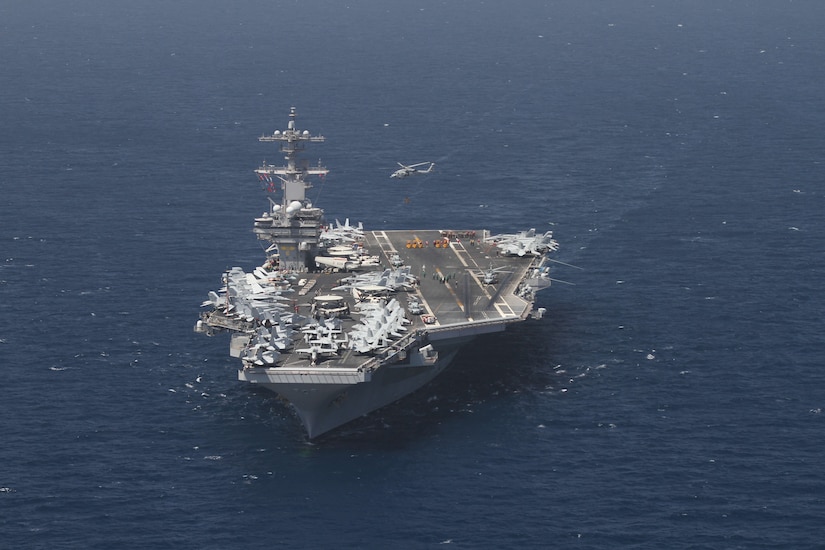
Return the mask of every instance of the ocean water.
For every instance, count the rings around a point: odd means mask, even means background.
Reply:
[[[820,73],[825,61],[825,4],[805,0],[656,2],[632,1],[418,2],[156,1],[121,2],[33,0],[0,4],[0,304],[0,546],[10,548],[616,548],[813,548],[822,545],[825,510],[825,338],[823,330],[825,263],[825,110]],[[554,277],[565,280],[539,295],[548,317],[475,342],[430,386],[317,442],[308,443],[295,416],[272,395],[237,382],[226,338],[193,334],[200,304],[227,266],[254,267],[264,258],[250,223],[267,205],[252,169],[279,154],[256,137],[284,126],[290,106],[298,108],[299,126],[327,136],[306,157],[322,158],[332,173],[309,193],[330,217],[363,222],[367,228],[486,227],[494,231],[553,230],[562,247],[556,258],[582,269],[557,266]],[[399,181],[387,178],[396,162],[437,161],[433,175]]]

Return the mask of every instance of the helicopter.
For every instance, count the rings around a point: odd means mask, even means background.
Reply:
[[[399,162],[398,164],[401,168],[392,173],[390,177],[393,178],[404,178],[417,173],[422,174],[426,174],[431,172],[435,164],[432,162],[424,162],[411,165],[405,165]],[[429,163],[429,167],[425,170],[418,169],[417,167],[425,165]]]
[[[494,268],[491,262],[489,269],[485,270],[471,270],[476,272],[484,285],[491,285],[499,283],[499,273],[513,273],[505,266]]]

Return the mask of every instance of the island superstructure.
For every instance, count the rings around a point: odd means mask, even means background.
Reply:
[[[264,164],[254,171],[278,200],[269,197],[269,209],[254,220],[254,233],[267,243],[264,263],[250,271],[234,266],[222,275],[222,289],[210,292],[195,331],[206,333],[230,332],[230,355],[241,360],[238,379],[273,390],[292,405],[311,439],[393,402],[428,383],[448,366],[462,346],[479,335],[504,330],[508,325],[544,315],[544,308],[534,309],[535,293],[551,285],[548,254],[559,248],[551,232],[539,233],[532,229],[509,234],[492,235],[484,229],[450,228],[369,231],[348,221],[327,223],[323,211],[306,198],[311,176],[326,176],[327,168],[310,165],[300,157],[307,143],[323,143],[324,137],[297,128],[295,108],[291,109],[287,128],[259,138],[261,142],[278,142],[286,164]]]

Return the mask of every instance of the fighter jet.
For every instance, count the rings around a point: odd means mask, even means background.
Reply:
[[[535,228],[515,234],[502,234],[489,237],[484,241],[493,243],[497,246],[501,254],[507,256],[524,256],[526,253],[534,256],[540,256],[550,251],[554,251],[558,249],[558,244],[552,237],[552,232],[549,231],[537,236]]]

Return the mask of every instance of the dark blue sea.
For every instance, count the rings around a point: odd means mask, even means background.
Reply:
[[[74,0],[8,0],[0,8],[0,548],[121,548],[816,548],[825,541],[825,99],[825,3],[813,0],[499,1]],[[294,105],[300,126],[328,138],[307,151],[311,163],[321,158],[332,172],[309,193],[330,219],[362,221],[368,229],[484,227],[496,232],[552,230],[561,247],[554,273],[562,282],[539,294],[548,316],[474,342],[432,385],[319,441],[308,442],[296,417],[274,395],[238,382],[226,337],[194,334],[200,304],[228,266],[255,268],[265,257],[250,227],[268,202],[252,169],[281,155],[256,137],[283,128]],[[390,181],[396,162],[436,161],[431,175]]]

